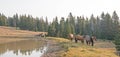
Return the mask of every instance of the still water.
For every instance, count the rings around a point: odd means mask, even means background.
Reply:
[[[0,44],[0,57],[40,57],[46,52],[47,48],[47,44],[45,42],[38,40],[25,40],[23,41],[15,42],[3,44]]]

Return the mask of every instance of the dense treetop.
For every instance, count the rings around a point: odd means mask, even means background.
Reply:
[[[49,17],[48,19],[47,16],[44,20],[43,17],[39,18],[37,17],[35,18],[30,15],[20,15],[16,14],[12,16],[14,17],[7,17],[3,14],[0,13],[0,26],[9,26],[14,27],[25,30],[38,31],[48,32],[48,36],[60,37],[64,37],[67,38],[68,34],[72,33],[75,34],[86,35],[86,34],[90,35],[94,35],[98,38],[105,39],[113,40],[115,37],[117,33],[118,35],[119,27],[120,27],[119,24],[119,18],[116,12],[115,10],[112,15],[112,16],[108,13],[104,13],[104,12],[99,16],[96,17],[92,14],[90,18],[89,18],[82,16],[76,16],[78,17],[73,16],[71,12],[69,14],[67,18],[61,17],[59,22],[58,20],[58,18],[56,15],[55,19],[54,17],[52,22],[48,22]]]

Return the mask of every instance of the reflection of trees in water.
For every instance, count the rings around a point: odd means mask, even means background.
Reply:
[[[19,55],[20,52],[22,55],[29,55],[34,51],[39,52],[37,51],[41,51],[45,48],[43,47],[47,44],[45,42],[41,41],[30,40],[26,40],[24,41],[14,42],[12,43],[0,44],[0,55],[5,53],[6,51],[7,53],[7,49],[9,51],[13,51],[14,54]]]

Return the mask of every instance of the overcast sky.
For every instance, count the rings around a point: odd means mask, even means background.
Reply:
[[[90,17],[91,14],[94,14],[95,16],[100,15],[104,10],[105,14],[107,12],[109,12],[111,15],[113,11],[116,10],[119,16],[120,14],[120,1],[118,0],[0,0],[0,13],[4,13],[7,16],[11,16],[15,14],[15,13],[22,14],[29,14],[33,16],[34,17],[41,17],[41,16],[45,17],[47,16],[49,20],[53,20],[51,19],[54,18],[56,16],[60,17],[58,18],[63,17],[67,17],[69,13],[69,12],[73,12],[71,13],[75,16],[81,16],[85,15],[83,16],[87,17],[85,16]]]

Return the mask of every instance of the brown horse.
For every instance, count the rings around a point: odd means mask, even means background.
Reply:
[[[71,42],[74,38],[74,35],[73,34],[69,34],[68,36],[71,40]]]
[[[40,33],[34,36],[37,36],[46,38],[46,35],[49,33],[45,32],[44,33]]]
[[[79,39],[81,42],[82,43],[84,43],[84,37],[80,35],[76,35],[75,38],[75,42],[77,43]]]

